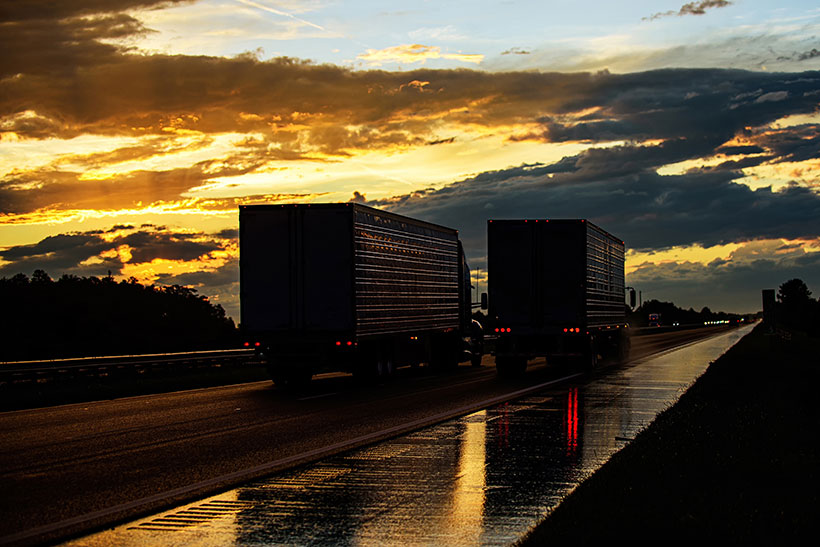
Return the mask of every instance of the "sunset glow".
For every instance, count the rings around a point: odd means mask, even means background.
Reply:
[[[240,204],[358,201],[459,229],[473,269],[485,269],[487,218],[588,218],[627,241],[627,283],[658,299],[741,312],[758,310],[760,290],[794,276],[820,286],[820,59],[814,39],[820,27],[820,13],[812,3],[794,1],[774,7],[760,1],[685,4],[638,2],[627,6],[552,4],[419,5],[412,10],[389,4],[202,0],[196,1],[117,0],[104,4],[79,1],[44,9],[25,3],[9,3],[0,22],[5,55],[0,71],[0,277],[44,269],[51,275],[112,275],[151,283],[188,285],[219,301],[234,318],[238,315],[237,209]]]

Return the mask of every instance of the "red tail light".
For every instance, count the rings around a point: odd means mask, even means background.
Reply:
[[[351,341],[347,341],[347,346],[352,346],[353,344],[353,342]]]
[[[341,344],[341,341],[336,341],[335,344],[337,346],[341,346],[342,342]]]

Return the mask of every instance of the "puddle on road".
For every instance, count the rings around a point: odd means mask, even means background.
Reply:
[[[752,327],[744,327],[696,344],[611,371],[589,381],[564,386],[456,419],[380,444],[333,457],[313,465],[282,473],[180,508],[74,541],[68,545],[271,545],[380,545],[384,544],[459,545],[507,545],[521,538],[569,493],[678,398],[706,367]]]

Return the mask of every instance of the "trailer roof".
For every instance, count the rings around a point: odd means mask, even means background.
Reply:
[[[459,230],[444,226],[380,209],[352,202],[343,202],[341,203],[317,203],[295,204],[271,204],[239,205],[240,211],[245,210],[261,210],[282,209],[305,208],[317,208],[340,209],[349,208],[366,212],[419,226],[452,233],[457,235]]]
[[[488,219],[488,224],[493,223],[498,223],[521,224],[532,222],[538,222],[572,224],[586,224],[598,230],[613,240],[619,241],[625,246],[625,242],[622,239],[613,235],[599,226],[585,219],[543,219]]]

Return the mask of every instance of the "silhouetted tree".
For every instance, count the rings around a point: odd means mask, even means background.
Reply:
[[[806,284],[801,279],[793,278],[780,285],[777,296],[778,300],[778,321],[788,326],[795,327],[813,334],[820,331],[820,304],[811,298],[811,292]]]
[[[780,285],[778,292],[778,300],[783,304],[788,306],[793,305],[799,306],[807,304],[811,299],[811,292],[806,284],[800,279],[794,278]]]
[[[63,275],[55,282],[43,270],[36,270],[30,279],[23,274],[0,279],[0,300],[3,304],[3,312],[0,316],[0,328],[4,342],[0,347],[0,360],[16,360],[129,353],[166,352],[232,347],[237,343],[237,330],[221,306],[212,304],[193,289],[181,286],[161,287],[140,285],[134,277],[117,283],[110,275],[103,278]]]

